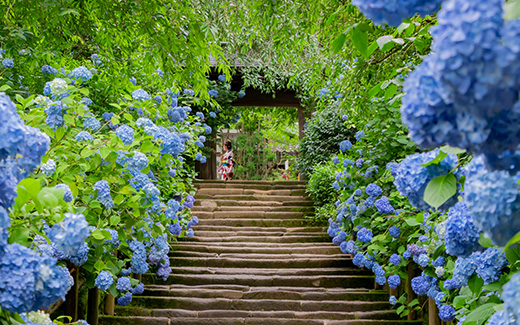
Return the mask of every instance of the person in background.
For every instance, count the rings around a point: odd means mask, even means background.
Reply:
[[[233,160],[233,154],[231,141],[227,140],[224,145],[224,150],[225,148],[226,152],[222,154],[220,160],[221,164],[219,169],[218,171],[218,175],[221,180],[230,180],[232,179],[234,175]]]

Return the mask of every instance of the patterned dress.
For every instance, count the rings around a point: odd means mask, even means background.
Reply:
[[[234,175],[233,162],[233,154],[232,150],[228,150],[226,153],[221,156],[221,166],[219,170],[218,171],[219,178],[222,180],[230,180],[232,179]]]

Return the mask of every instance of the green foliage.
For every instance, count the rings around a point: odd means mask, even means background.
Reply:
[[[344,140],[349,140],[354,143],[355,128],[351,128],[345,127],[336,107],[330,107],[314,114],[312,120],[308,122],[305,131],[305,137],[301,142],[299,147],[298,164],[298,168],[304,176],[308,176],[312,173],[316,165],[323,163],[330,159],[332,155],[338,152],[339,148],[339,143]]]
[[[326,163],[315,165],[314,171],[309,180],[307,184],[306,191],[313,199],[314,203],[316,207],[321,207],[326,205],[335,201],[336,192],[331,185],[334,181],[335,177],[335,169],[330,161]]]

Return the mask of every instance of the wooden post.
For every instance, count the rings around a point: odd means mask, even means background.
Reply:
[[[412,288],[411,282],[414,277],[415,277],[415,272],[414,268],[413,263],[409,262],[408,265],[408,278],[406,283],[407,301],[409,303],[417,297],[415,293]],[[416,320],[417,316],[417,311],[413,311],[408,314],[407,319],[410,320]]]
[[[78,320],[78,299],[79,285],[78,281],[79,277],[79,272],[78,267],[71,263],[72,262],[67,262],[67,267],[74,281],[73,285],[66,295],[64,305],[64,309],[65,315],[71,317],[71,322],[74,322]]]
[[[88,293],[87,312],[87,322],[91,325],[98,325],[98,320],[99,314],[98,316],[99,296],[99,292],[97,287],[96,287],[89,289]]]
[[[441,321],[438,314],[438,309],[434,299],[429,298],[428,303],[428,309],[429,321],[429,325],[441,325]]]
[[[112,294],[108,293],[105,298],[105,314],[107,315],[114,316],[115,306],[115,298]]]

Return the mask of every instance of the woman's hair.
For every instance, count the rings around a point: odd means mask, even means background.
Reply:
[[[232,150],[232,145],[230,140],[227,140],[224,145],[229,149],[227,150]]]

